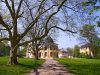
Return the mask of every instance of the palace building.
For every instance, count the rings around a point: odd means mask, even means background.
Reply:
[[[41,49],[39,53],[40,57],[41,58],[57,58],[58,56],[58,49],[57,44],[53,43],[49,43],[45,45],[42,49],[42,51]]]
[[[55,43],[54,43],[53,39],[50,37],[49,37],[45,40],[45,44],[42,45],[42,47],[38,53],[39,53],[38,56],[39,54],[39,58],[44,58],[42,59],[49,58],[57,58],[58,56],[58,50],[59,52],[58,45]],[[26,58],[34,58],[34,53],[31,47],[31,46],[30,44],[26,52]]]

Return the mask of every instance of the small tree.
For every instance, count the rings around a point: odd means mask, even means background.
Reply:
[[[67,48],[67,51],[69,56],[73,56],[74,52],[73,48]]]
[[[80,47],[77,45],[75,45],[74,48],[74,57],[79,57],[80,55]]]

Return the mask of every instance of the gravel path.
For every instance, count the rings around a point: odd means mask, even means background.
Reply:
[[[39,68],[37,70],[30,72],[32,73],[26,74],[28,75],[74,75],[70,73],[65,69],[66,68],[62,65],[58,64],[58,62],[52,59],[46,59],[45,63]]]

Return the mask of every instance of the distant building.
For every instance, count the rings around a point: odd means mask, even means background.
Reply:
[[[60,58],[68,57],[68,52],[66,51],[59,51],[58,56]]]
[[[40,50],[39,54],[40,58],[57,58],[58,56],[58,48],[57,44],[53,43],[49,43],[45,45],[42,49],[43,50]]]
[[[67,58],[72,58],[73,57],[73,53],[67,50],[65,50],[61,49],[60,51],[59,49],[58,57],[60,58],[69,57]]]
[[[81,46],[80,51],[80,53],[87,55],[89,55],[93,56],[92,51],[90,51],[90,44],[88,43],[86,44]]]
[[[47,38],[45,42],[46,42],[46,43],[42,45],[42,47],[39,52],[39,57],[44,59],[45,58],[57,58],[58,56],[58,45],[55,43],[54,42],[50,36],[49,38]],[[31,44],[30,44],[26,51],[26,58],[34,58],[34,53],[31,46],[33,45]]]

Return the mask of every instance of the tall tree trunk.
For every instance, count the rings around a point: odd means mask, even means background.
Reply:
[[[39,58],[38,50],[36,50],[35,53],[35,59],[38,60]]]
[[[12,64],[10,65],[14,64],[18,64],[17,59],[17,51],[18,47],[16,47],[15,43],[13,44],[11,44],[10,56],[9,60],[9,64]]]
[[[37,61],[39,58],[39,54],[38,53],[39,49],[37,44],[37,40],[35,41],[33,41],[32,44],[34,47],[33,48],[34,52],[34,56]]]
[[[34,56],[37,61],[39,58],[38,50],[34,50]]]
[[[98,50],[93,44],[91,48],[92,54],[92,58],[96,58],[98,51]]]
[[[17,52],[16,52],[11,49],[10,52],[9,64],[17,64],[18,63],[17,60]]]
[[[93,58],[96,58],[97,54],[95,50],[92,51],[93,54]]]
[[[13,34],[12,38],[10,42],[11,42],[11,46],[10,55],[9,64],[18,64],[17,59],[17,53],[18,45],[17,47],[19,40],[18,42],[18,38],[17,25],[17,19],[18,19],[15,13],[13,13],[13,18],[12,16],[13,20]]]

